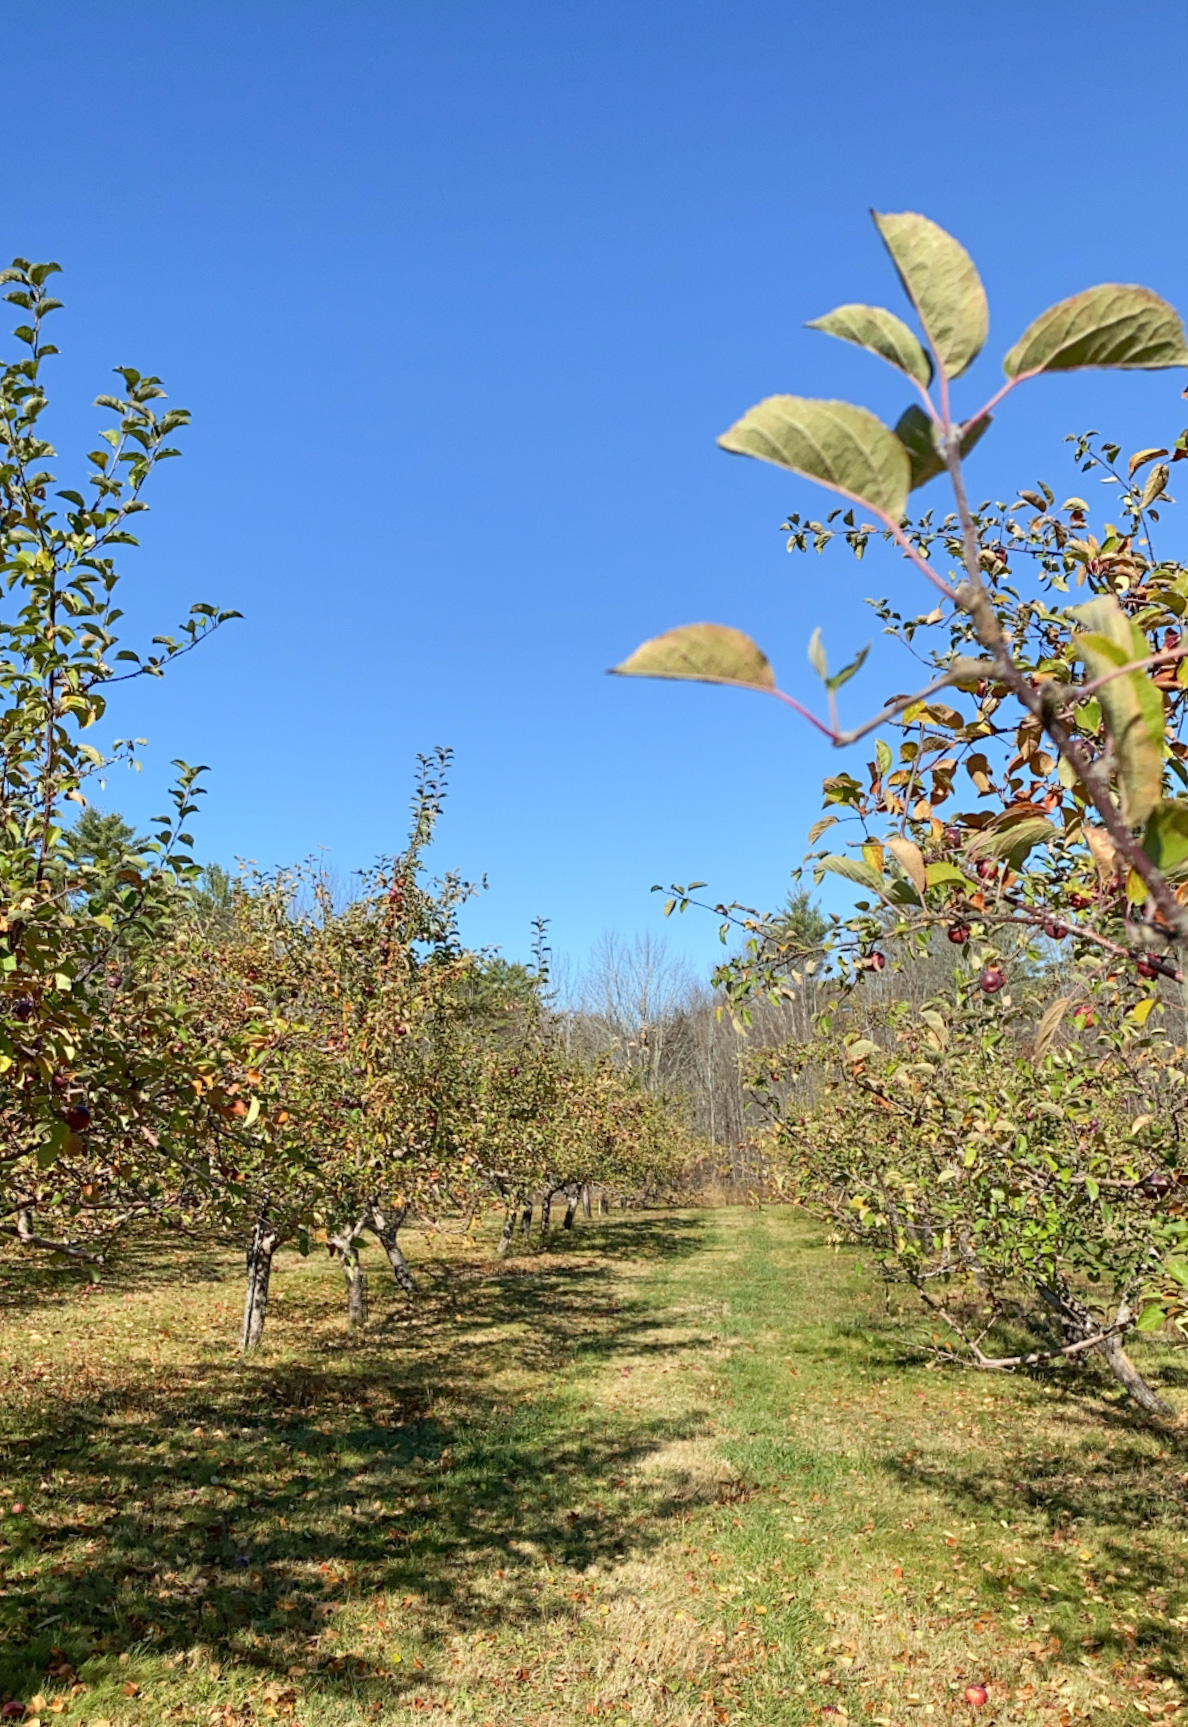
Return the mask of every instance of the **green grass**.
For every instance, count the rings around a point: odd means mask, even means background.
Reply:
[[[987,1682],[995,1722],[1139,1721],[1174,1711],[1182,1694],[1188,1615],[1188,1465],[1182,1433],[1142,1425],[1089,1369],[1043,1384],[929,1369],[853,1255],[835,1253],[799,1213],[775,1210],[619,1216],[583,1228],[561,1248],[502,1261],[436,1237],[418,1245],[426,1293],[412,1305],[373,1270],[373,1321],[362,1341],[348,1338],[340,1276],[323,1260],[281,1260],[265,1351],[246,1367],[234,1359],[241,1263],[222,1249],[143,1242],[98,1292],[57,1273],[6,1261],[0,1366],[7,1390],[0,1417],[0,1699],[19,1699],[44,1723],[281,1722],[348,1727],[446,1714],[480,1723],[640,1722],[792,1727],[830,1708],[872,1722],[970,1718],[964,1686]],[[1175,1398],[1176,1358],[1154,1349],[1144,1364]]]

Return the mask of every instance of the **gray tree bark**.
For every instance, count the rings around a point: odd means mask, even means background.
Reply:
[[[591,1196],[590,1185],[587,1183],[581,1187],[581,1196],[584,1218],[590,1220],[592,1213]]]
[[[266,1199],[260,1207],[247,1252],[247,1283],[240,1354],[247,1354],[258,1347],[262,1338],[267,1312],[273,1256],[279,1241],[279,1235],[269,1222],[270,1206]]]
[[[353,1245],[343,1257],[343,1266],[347,1284],[348,1321],[352,1331],[365,1329],[368,1314],[366,1272],[360,1260],[357,1245]]]
[[[527,1238],[530,1232],[533,1213],[533,1202],[530,1198],[524,1202],[520,1223],[522,1237]]]
[[[386,1210],[373,1203],[368,1213],[368,1224],[383,1248],[396,1281],[406,1294],[413,1295],[418,1294],[418,1288],[407,1261],[399,1245],[398,1232],[408,1214],[407,1207],[395,1212]]]
[[[503,1258],[508,1254],[514,1237],[518,1214],[519,1202],[514,1200],[507,1212],[497,1248],[497,1256]]]
[[[568,1231],[573,1229],[577,1209],[581,1195],[581,1189],[575,1186],[567,1190],[567,1201],[562,1226],[564,1230]]]
[[[1164,1419],[1174,1416],[1175,1412],[1148,1383],[1126,1352],[1121,1336],[1115,1333],[1096,1344],[1096,1352],[1102,1356],[1115,1379],[1145,1412]],[[1052,1288],[1041,1285],[1038,1290],[1045,1303],[1057,1314],[1070,1341],[1077,1341],[1092,1336],[1102,1328],[1087,1309],[1064,1287]],[[1131,1317],[1128,1304],[1122,1303],[1115,1324],[1128,1324]]]

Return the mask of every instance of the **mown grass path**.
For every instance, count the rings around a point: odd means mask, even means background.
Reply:
[[[421,1243],[425,1295],[413,1306],[378,1278],[365,1340],[347,1338],[340,1275],[323,1261],[282,1261],[265,1352],[245,1368],[232,1354],[241,1283],[234,1255],[146,1246],[96,1292],[9,1264],[3,1286],[0,1697],[27,1704],[26,1719],[145,1727],[158,1721],[348,1727],[443,1718],[503,1724],[604,1722],[781,1727],[830,1715],[882,1724],[960,1718],[1022,1723],[1162,1719],[1178,1711],[1188,1620],[1185,1438],[1138,1424],[1089,1373],[1044,1387],[929,1370],[854,1258],[833,1252],[798,1213],[779,1210],[627,1215],[588,1226],[556,1248],[497,1263],[484,1248]],[[1165,1393],[1178,1382],[1173,1357],[1153,1357]],[[988,1686],[987,1706],[973,1711],[963,1693],[974,1682]]]

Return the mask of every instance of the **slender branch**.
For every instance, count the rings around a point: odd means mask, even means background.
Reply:
[[[993,411],[1017,385],[1037,375],[1035,371],[1013,377],[1005,384],[966,422],[967,426],[975,424],[982,419],[989,416]]]
[[[68,1243],[51,1240],[29,1230],[27,1224],[19,1223],[15,1225],[0,1224],[0,1233],[14,1238],[23,1245],[65,1255],[90,1264],[99,1265],[103,1264],[102,1256],[91,1254]]]
[[[1117,677],[1157,666],[1179,662],[1188,656],[1188,645],[1162,650],[1150,655],[1113,668],[1090,682],[1082,685],[1067,686],[1063,700],[1083,701]]]
[[[993,674],[996,668],[994,662],[960,658],[953,663],[942,676],[923,689],[912,694],[896,698],[871,719],[858,727],[835,735],[833,740],[836,746],[843,747],[858,741],[880,726],[918,702],[925,700],[954,684],[984,678]]]
[[[960,605],[959,592],[937,574],[929,562],[912,543],[898,522],[891,516],[880,511],[875,511],[886,524],[893,539],[905,555],[944,596],[955,604]]]
[[[1008,1357],[988,1357],[941,1303],[933,1299],[916,1279],[912,1279],[917,1293],[926,1306],[945,1322],[968,1348],[973,1358],[973,1363],[953,1351],[934,1351],[943,1358],[961,1365],[973,1365],[984,1371],[1010,1371],[1016,1368],[1041,1365],[1059,1359],[1067,1359],[1097,1347],[1111,1338],[1131,1330],[1133,1322],[1129,1319],[1101,1329],[1094,1335],[1056,1349],[1035,1351]]]
[[[951,435],[945,443],[945,454],[962,528],[966,574],[957,601],[971,617],[978,640],[995,658],[998,676],[1016,698],[1040,721],[1081,782],[1120,853],[1143,882],[1169,930],[1182,940],[1188,935],[1188,916],[1161,872],[1147,856],[1140,842],[1133,836],[1113,798],[1105,772],[1083,747],[1056,711],[1060,698],[1045,685],[1035,685],[1016,665],[995,608],[980,575],[976,532],[965,489],[958,444]]]

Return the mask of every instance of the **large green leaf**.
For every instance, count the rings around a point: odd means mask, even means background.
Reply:
[[[770,397],[751,409],[717,441],[723,449],[771,462],[812,479],[899,523],[905,511],[911,471],[906,450],[892,431],[868,411],[848,403],[782,395]]]
[[[917,489],[945,470],[945,465],[934,440],[932,421],[921,406],[912,403],[901,416],[894,429],[908,453],[911,469],[910,490]],[[974,448],[991,424],[991,416],[984,415],[962,430],[960,449],[962,458]]]
[[[860,859],[835,854],[819,859],[816,864],[816,871],[836,874],[882,896],[888,886],[886,879],[871,865]]]
[[[733,684],[767,692],[775,689],[774,673],[766,656],[753,640],[742,632],[728,626],[705,623],[676,628],[644,643],[612,671],[617,675],[689,680]]]
[[[977,856],[987,856],[1006,861],[1013,868],[1019,869],[1032,849],[1054,839],[1061,832],[1054,824],[1035,812],[1031,805],[1016,809],[1008,810],[989,827],[974,835],[969,843],[970,854]]]
[[[1165,875],[1176,876],[1188,873],[1188,800],[1168,799],[1162,801],[1154,808],[1147,822],[1143,838],[1144,851],[1151,860]]]
[[[1090,629],[1074,637],[1073,646],[1092,679],[1109,677],[1096,694],[1114,747],[1123,816],[1130,827],[1145,823],[1161,798],[1165,713],[1162,695],[1144,670],[1108,677],[1111,671],[1145,657],[1149,651],[1145,636],[1122,611],[1113,595],[1104,595],[1071,610],[1074,617]]]
[[[990,317],[984,288],[971,258],[958,241],[926,217],[913,213],[885,214],[871,212],[895,264],[904,287],[914,305],[939,363],[952,378],[965,371],[985,345]]]
[[[1035,320],[1004,358],[1004,372],[1012,379],[1042,372],[1089,367],[1114,367],[1152,369],[1188,365],[1188,351],[1183,324],[1172,306],[1144,287],[1107,284],[1088,289],[1051,307]]]
[[[871,351],[926,387],[931,382],[932,368],[930,358],[914,333],[899,317],[884,308],[859,304],[846,304],[807,324],[807,328],[828,333]]]

